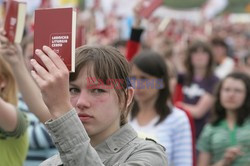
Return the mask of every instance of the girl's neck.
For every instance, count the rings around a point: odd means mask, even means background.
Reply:
[[[234,112],[235,111],[227,111],[226,118],[227,123],[229,128],[232,129],[233,129],[236,122],[236,116]]]
[[[194,70],[194,78],[199,80],[204,78],[206,74],[206,70],[208,69],[205,68],[198,68]]]
[[[150,112],[153,110],[154,110],[156,99],[153,99],[153,100],[141,102],[138,102],[139,110],[139,112],[145,112],[143,113]]]
[[[90,137],[90,144],[94,147],[96,146],[104,141],[113,134],[120,129],[120,124],[119,120],[116,122],[115,122],[112,124],[106,129],[105,129],[99,133],[95,134],[96,135],[92,135],[88,136]]]
[[[157,117],[157,112],[156,112],[154,104],[155,104],[155,100],[154,102],[148,102],[138,103],[139,108],[139,112],[136,117],[137,121],[140,126],[144,126],[148,124],[156,117]]]

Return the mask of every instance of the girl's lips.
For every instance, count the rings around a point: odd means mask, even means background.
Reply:
[[[234,103],[236,101],[234,100],[227,100],[224,102],[229,103]]]
[[[88,121],[94,118],[93,117],[93,116],[86,114],[78,114],[78,118],[79,117],[81,121]]]

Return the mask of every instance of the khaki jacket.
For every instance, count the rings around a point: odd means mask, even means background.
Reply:
[[[50,158],[43,162],[40,166],[57,166],[61,165],[66,166],[167,166],[167,161],[166,154],[163,147],[155,142],[151,140],[144,140],[137,137],[137,134],[132,127],[128,124],[124,125],[116,132],[102,143],[93,148],[90,143],[90,139],[87,134],[75,110],[72,110],[63,116],[55,120],[46,122],[46,126],[48,129],[53,141],[55,145],[59,151],[60,156],[56,155]]]

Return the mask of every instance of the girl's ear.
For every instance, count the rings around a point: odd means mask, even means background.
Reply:
[[[131,103],[133,101],[134,93],[134,88],[133,87],[130,87],[128,88],[127,89],[128,98],[127,105],[126,107],[128,107]]]
[[[6,81],[1,78],[0,79],[0,92],[2,92],[6,85]]]

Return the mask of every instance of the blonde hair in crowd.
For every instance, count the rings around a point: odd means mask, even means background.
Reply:
[[[5,86],[4,87],[0,89],[0,96],[3,100],[16,106],[17,104],[17,87],[15,79],[12,71],[11,68],[4,59],[0,56],[0,83],[4,81],[5,82]]]

